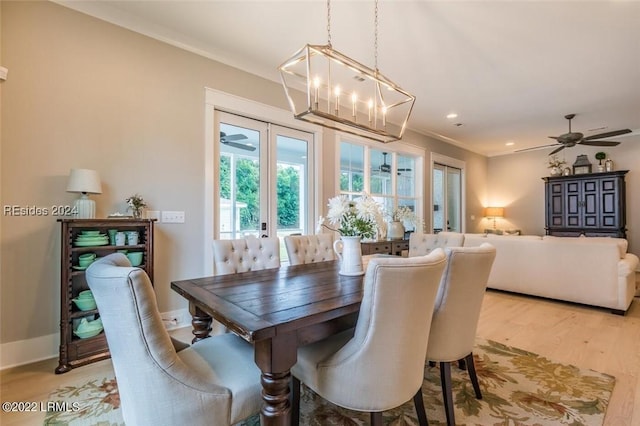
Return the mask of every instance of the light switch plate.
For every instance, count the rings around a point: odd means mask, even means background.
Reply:
[[[162,216],[162,223],[184,223],[185,221],[185,212],[183,211],[162,211],[161,218]]]

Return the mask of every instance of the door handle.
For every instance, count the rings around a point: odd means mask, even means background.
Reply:
[[[267,234],[263,234],[262,233],[261,238],[268,238],[268,235]]]

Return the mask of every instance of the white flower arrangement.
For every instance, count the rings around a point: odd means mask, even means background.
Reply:
[[[402,222],[404,226],[408,226],[416,228],[421,221],[419,219],[416,214],[412,209],[407,206],[399,206],[393,210],[389,217],[391,221],[397,221]]]
[[[319,228],[323,226],[329,229],[337,232],[342,236],[359,236],[366,239],[372,239],[376,238],[379,226],[383,221],[383,214],[381,206],[371,197],[367,194],[353,200],[349,200],[347,196],[341,195],[329,199],[328,205],[329,209],[327,218],[320,217],[318,224]],[[326,226],[325,221],[334,227]]]

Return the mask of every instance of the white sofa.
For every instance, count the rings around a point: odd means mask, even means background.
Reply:
[[[465,234],[445,233],[436,241],[427,236],[416,235],[413,241],[430,241],[434,248],[445,241],[462,241],[462,246],[478,246],[484,242],[488,242],[496,247],[496,258],[488,282],[490,288],[607,308],[618,314],[624,314],[629,307],[635,294],[635,271],[638,266],[639,260],[637,256],[627,252],[627,240],[618,238],[583,237],[523,236],[506,236],[487,234]],[[417,255],[421,252],[412,249],[411,240],[409,256]]]

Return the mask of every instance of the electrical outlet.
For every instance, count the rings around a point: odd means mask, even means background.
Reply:
[[[162,211],[161,215],[162,219],[162,223],[185,223],[185,212],[183,211]]]

